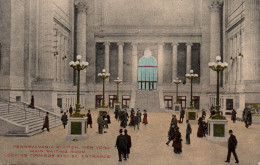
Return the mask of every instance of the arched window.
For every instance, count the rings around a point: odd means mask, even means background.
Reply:
[[[152,56],[151,55],[151,51],[149,50],[145,50],[144,55],[145,56],[141,57],[138,63],[138,89],[143,90],[156,90],[157,88],[157,63],[154,57]]]

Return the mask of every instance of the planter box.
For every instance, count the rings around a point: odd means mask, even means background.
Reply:
[[[66,140],[73,140],[75,139],[80,140],[84,140],[86,139],[87,127],[86,128],[87,124],[87,118],[75,117],[70,117],[68,120],[68,132],[66,138]]]
[[[226,142],[228,141],[228,137],[227,122],[228,122],[227,120],[219,119],[209,119],[207,120],[208,122],[208,135],[206,137],[208,140],[218,142]]]
[[[193,121],[199,120],[198,119],[198,110],[185,109],[187,110],[185,110],[186,116],[186,120]]]

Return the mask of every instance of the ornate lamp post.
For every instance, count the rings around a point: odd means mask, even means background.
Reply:
[[[76,117],[83,116],[80,113],[80,71],[85,69],[89,64],[88,62],[82,61],[81,60],[81,55],[77,55],[76,59],[77,58],[78,59],[74,62],[75,61],[71,61],[69,64],[71,68],[72,67],[74,70],[78,71],[78,76],[77,91],[77,96],[76,111],[74,115],[72,116]]]
[[[116,103],[119,103],[119,84],[123,81],[118,78],[120,77],[117,77],[117,79],[113,81],[117,84],[117,94]]]
[[[178,101],[178,86],[182,81],[177,78],[174,80],[173,79],[173,83],[176,84],[176,100],[175,104],[179,104]]]
[[[224,118],[225,120],[225,117],[220,115],[220,111],[218,110],[220,110],[219,99],[219,73],[224,70],[228,67],[228,63],[224,62],[221,62],[221,57],[219,56],[217,56],[216,59],[217,62],[209,62],[208,64],[209,68],[213,69],[212,70],[217,72],[217,92],[216,107],[217,112],[216,113],[215,117],[218,118]]]
[[[102,73],[98,73],[98,75],[103,81],[103,93],[102,106],[100,107],[105,108],[106,108],[105,103],[105,94],[104,96],[105,90],[105,81],[109,76],[110,78],[110,74],[109,73],[105,73],[105,68],[104,70],[103,68]]]
[[[198,76],[198,74],[193,74],[193,69],[192,71],[191,69],[189,74],[185,74],[185,75],[191,82],[191,94],[190,98],[191,96],[190,101],[190,105],[189,109],[195,109],[193,105],[192,96],[192,84],[193,80],[195,80]]]

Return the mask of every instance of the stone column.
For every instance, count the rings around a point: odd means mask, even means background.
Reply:
[[[186,73],[190,73],[191,67],[191,51],[192,43],[186,43],[187,51],[186,67]]]
[[[234,40],[233,45],[234,43],[233,53],[232,57],[236,59],[233,61],[233,65],[232,72],[233,78],[232,81],[233,79],[232,84],[235,85],[236,83],[236,75],[237,71],[236,66],[237,60],[236,56],[237,58],[237,36],[235,33],[233,40]]]
[[[178,43],[172,43],[172,49],[173,47],[172,56],[172,81],[177,78],[177,55]]]
[[[219,2],[215,1],[210,5],[210,18],[211,16],[210,25],[210,62],[215,61],[216,61],[216,56],[220,56],[220,33],[220,13],[221,5]],[[216,85],[216,77],[217,77],[215,72],[211,70],[210,71],[210,85]]]
[[[118,44],[117,42],[118,48],[118,76],[122,81],[123,83],[123,49],[124,43],[123,42],[119,42]]]
[[[259,66],[260,56],[259,58],[260,50],[259,46],[260,44],[260,39],[259,32],[260,28],[259,11],[259,0],[246,0],[245,3],[245,36],[245,40],[244,55],[243,59],[244,63],[243,67],[243,76],[244,80],[255,80],[253,81],[259,80],[260,73],[259,70]]]
[[[103,45],[105,45],[105,68],[104,68],[108,74],[109,72],[109,49],[110,43],[108,42],[104,42]],[[108,83],[109,81],[109,77],[107,81]]]
[[[163,70],[164,62],[163,58],[164,60],[163,54],[164,56],[164,51],[163,49],[164,43],[158,43],[158,83],[163,83]]]
[[[237,79],[237,84],[240,84],[240,68],[241,70],[240,66],[241,68],[240,63],[241,60],[240,59],[239,53],[241,53],[241,31],[239,31],[237,35],[237,65],[236,63],[237,69],[237,77],[236,81]]]
[[[76,1],[75,4],[76,9],[77,7],[77,15],[76,32],[77,43],[76,45],[77,55],[81,55],[82,56],[82,60],[86,61],[86,26],[87,11],[87,7],[85,3],[80,1]],[[82,71],[80,74],[80,83],[86,83],[86,73]]]
[[[132,42],[134,43],[130,44],[132,45],[132,82],[135,83],[137,82],[137,69],[138,65],[137,67],[138,62],[137,51],[137,43]]]
[[[244,69],[243,71],[244,67],[244,58],[243,56],[240,60],[241,64],[240,65],[240,80],[241,84],[243,84],[244,76],[243,78],[244,74],[243,75]],[[241,29],[241,52],[244,57],[245,52],[244,54],[244,50],[245,40],[244,37],[245,39],[244,35],[245,33],[244,29]]]

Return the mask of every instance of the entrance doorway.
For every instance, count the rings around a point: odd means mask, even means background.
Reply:
[[[138,63],[138,89],[141,90],[156,90],[157,88],[157,64],[156,60],[152,55],[152,54],[151,50],[147,49],[146,49],[143,57],[141,57]]]

